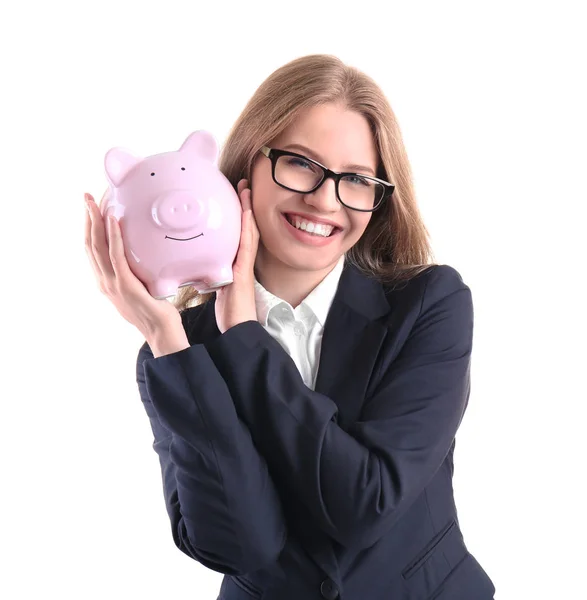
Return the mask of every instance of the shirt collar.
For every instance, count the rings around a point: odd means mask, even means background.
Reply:
[[[315,287],[301,303],[312,311],[321,326],[324,326],[329,311],[335,296],[344,264],[344,254],[339,260],[335,266],[319,284]],[[255,290],[255,298],[257,313],[257,318],[262,325],[266,326],[269,313],[273,307],[281,304],[290,305],[264,288],[255,278],[254,286]]]
[[[262,286],[255,277],[254,284],[255,298],[257,317],[258,321],[264,326],[266,326],[269,313],[273,307],[284,302],[284,301],[271,293]]]

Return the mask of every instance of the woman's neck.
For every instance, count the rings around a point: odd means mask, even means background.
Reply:
[[[328,274],[334,267],[336,263],[324,269],[311,271],[296,269],[274,259],[263,252],[258,252],[255,266],[255,276],[258,282],[269,292],[287,302],[295,309],[308,295]]]

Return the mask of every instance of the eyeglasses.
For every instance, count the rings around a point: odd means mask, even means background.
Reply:
[[[387,197],[391,197],[395,186],[388,182],[377,178],[361,174],[343,172],[339,173],[331,170],[314,160],[293,152],[275,149],[264,146],[259,150],[271,160],[273,181],[279,186],[294,192],[306,194],[314,192],[329,178],[334,179],[337,199],[341,204],[350,209],[363,212],[371,212],[377,209]]]

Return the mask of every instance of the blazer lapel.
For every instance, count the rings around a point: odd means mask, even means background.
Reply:
[[[363,275],[355,266],[346,263],[324,329],[315,391],[324,394],[335,402],[339,409],[337,425],[345,429],[358,418],[368,385],[372,375],[378,354],[386,334],[386,328],[377,319],[388,312],[390,307],[380,283]],[[341,580],[333,542],[329,536],[313,534],[304,540],[307,551],[328,576],[340,586]]]
[[[341,279],[325,324],[321,348],[316,390],[332,399],[339,407],[338,424],[344,429],[357,420],[376,361],[387,330],[377,319],[388,312],[390,307],[380,283],[364,275],[355,267],[347,263],[341,275]]]

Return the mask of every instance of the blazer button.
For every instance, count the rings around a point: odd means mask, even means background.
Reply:
[[[334,600],[339,597],[339,592],[336,585],[330,578],[324,580],[321,584],[320,588],[321,594],[325,599],[330,600]]]

